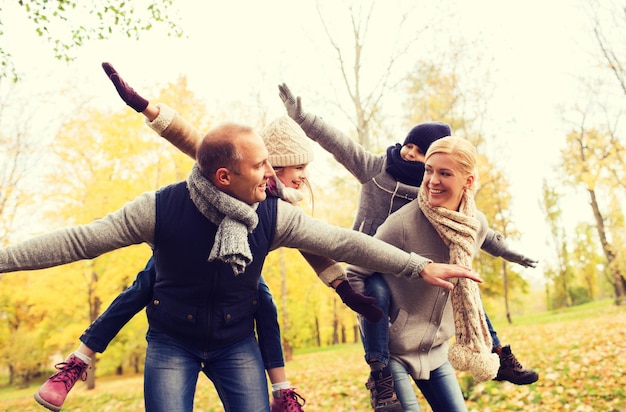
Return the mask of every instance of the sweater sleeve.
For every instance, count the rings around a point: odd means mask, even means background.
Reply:
[[[181,151],[190,157],[195,160],[196,156],[196,150],[203,137],[202,133],[194,127],[170,107],[164,104],[157,104],[160,110],[159,114],[153,121],[145,120],[147,125]]]
[[[154,239],[156,209],[155,192],[147,192],[127,204],[120,209],[88,224],[64,228],[50,233],[37,236],[23,242],[0,249],[0,273],[48,268],[86,259],[91,259],[111,251],[135,244],[146,243],[152,246]]]
[[[401,250],[410,250],[410,241],[406,239],[405,232],[414,229],[406,227],[407,218],[395,213],[390,215],[387,219],[378,229],[374,235],[374,238]],[[365,279],[380,271],[374,270],[361,264],[356,265],[351,264],[346,267],[347,278],[354,290],[361,293],[365,293]],[[421,260],[416,270],[417,274],[421,272],[427,264],[433,262],[433,260],[424,258],[420,256]],[[416,278],[420,276],[413,276],[410,278]],[[413,252],[412,255],[419,256]]]
[[[335,128],[328,124],[319,116],[307,114],[306,118],[300,125],[310,139],[314,140],[327,151],[333,155],[336,160],[340,163],[362,184],[367,182],[379,174],[384,166],[386,155],[376,155],[368,151],[362,146]]]
[[[340,264],[329,258],[322,256],[315,255],[301,251],[302,255],[316,273],[322,282],[323,282],[328,286],[335,280],[347,280],[343,267]]]
[[[278,202],[278,206],[276,232],[271,248],[286,247],[294,248],[321,256],[325,256],[339,262],[344,262],[361,266],[376,272],[388,273],[409,278],[417,278],[425,265],[431,261],[416,254],[406,252],[385,242],[371,237],[363,233],[331,225],[306,215],[298,208],[285,202]]]
[[[503,235],[489,228],[487,231],[485,239],[481,246],[481,249],[493,256],[498,257],[502,256],[504,254],[508,247],[506,240]]]

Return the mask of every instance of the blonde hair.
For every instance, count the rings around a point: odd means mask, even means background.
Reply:
[[[477,152],[475,146],[468,140],[463,138],[452,136],[448,136],[437,140],[431,144],[425,155],[425,161],[426,163],[431,155],[438,153],[448,154],[459,166],[459,171],[465,175],[474,175],[474,181],[471,188],[474,193],[478,187]]]

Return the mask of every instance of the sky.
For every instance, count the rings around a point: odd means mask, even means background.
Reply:
[[[110,61],[130,84],[147,95],[183,74],[188,77],[190,89],[207,102],[251,102],[251,96],[258,94],[271,117],[285,114],[277,93],[277,83],[286,82],[298,94],[302,94],[305,107],[348,132],[350,125],[344,115],[328,102],[335,99],[339,105],[347,105],[347,97],[337,75],[337,62],[319,19],[314,1],[267,0],[262,2],[251,0],[223,1],[186,0],[176,2],[185,39],[169,39],[159,29],[146,34],[138,42],[115,36],[112,40],[89,43],[78,51],[77,59],[69,64],[54,60],[49,45],[35,35],[15,4],[2,5],[7,43],[20,46],[10,49],[23,80],[19,90],[28,98],[29,93],[48,91],[57,97],[49,101],[33,102],[34,114],[46,126],[65,117],[74,106],[58,91],[68,87],[89,98],[90,104],[121,111],[124,107],[100,67],[101,62]],[[542,211],[539,206],[543,178],[560,181],[555,167],[565,138],[561,107],[579,99],[577,76],[595,64],[588,51],[593,48],[585,14],[573,0],[529,1],[490,0],[427,2],[391,0],[378,3],[366,44],[369,58],[365,62],[366,75],[375,76],[376,70],[396,43],[423,29],[422,42],[398,63],[398,70],[406,70],[415,58],[448,52],[449,38],[477,43],[477,49],[470,51],[488,63],[492,82],[488,91],[491,95],[483,125],[485,133],[493,137],[489,155],[502,169],[511,183],[513,219],[522,237],[512,246],[542,262],[538,268],[521,270],[527,278],[539,282],[545,264],[553,258],[546,240],[549,236]],[[350,29],[345,11],[338,7],[346,2],[321,1],[321,7],[328,19],[329,27],[339,40],[350,41]],[[583,193],[569,193],[565,216],[573,222],[591,214]],[[401,124],[400,104],[390,97],[383,107],[386,115],[399,137],[387,144],[403,140],[406,133]],[[418,18],[403,32],[398,33],[397,15],[413,7]],[[311,165],[312,173],[325,173],[326,163]]]

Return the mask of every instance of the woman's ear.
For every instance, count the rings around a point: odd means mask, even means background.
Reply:
[[[471,189],[473,185],[475,180],[475,176],[473,175],[468,175],[467,179],[466,180],[465,189]]]

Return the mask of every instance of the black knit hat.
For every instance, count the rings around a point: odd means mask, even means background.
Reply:
[[[417,125],[410,131],[404,141],[403,146],[409,143],[413,143],[419,147],[424,154],[433,142],[441,138],[451,135],[451,128],[447,123],[441,122],[426,122]]]

